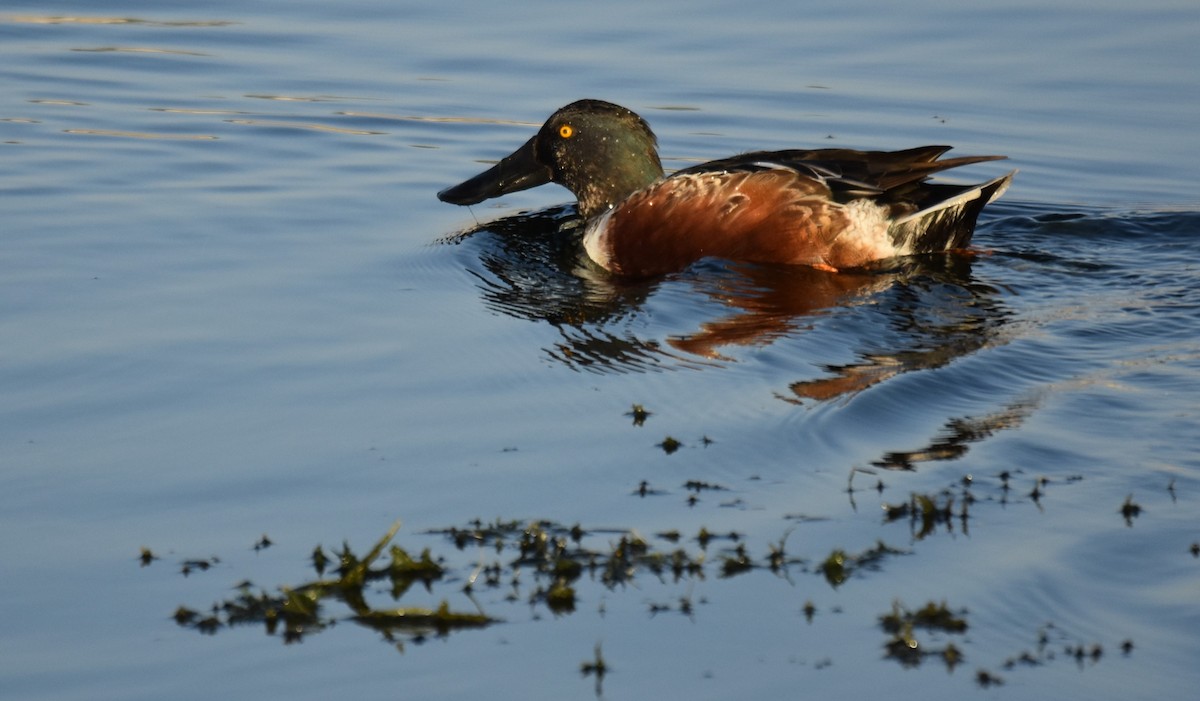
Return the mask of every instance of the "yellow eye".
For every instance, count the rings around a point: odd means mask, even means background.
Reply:
[[[575,132],[572,126],[564,124],[559,128],[558,132],[561,138],[571,138]]]

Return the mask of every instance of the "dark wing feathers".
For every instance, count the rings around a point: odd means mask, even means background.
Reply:
[[[920,186],[928,177],[938,172],[971,164],[1001,159],[1005,156],[968,156],[937,160],[940,156],[950,150],[950,146],[932,145],[897,151],[862,151],[847,149],[830,149],[763,151],[750,152],[680,170],[675,175],[709,172],[751,172],[765,170],[790,170],[821,180],[829,187],[835,200],[844,202],[855,198],[872,197],[891,202],[918,199]]]

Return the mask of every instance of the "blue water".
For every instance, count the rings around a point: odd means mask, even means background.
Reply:
[[[637,3],[345,3],[7,3],[0,19],[0,527],[0,688],[7,699],[268,697],[593,698],[599,690],[579,669],[603,645],[605,698],[855,697],[882,690],[899,697],[1186,698],[1198,685],[1200,559],[1200,334],[1200,143],[1193,128],[1200,109],[1200,10],[1189,2],[958,3]],[[1009,155],[953,177],[977,180],[1020,168],[1014,187],[980,219],[975,256],[926,261],[867,277],[706,263],[664,280],[625,286],[577,275],[568,241],[554,232],[570,194],[551,186],[464,210],[433,196],[516,147],[555,108],[584,96],[635,108],[655,127],[668,169],[757,147],[955,145],[955,153]],[[400,602],[475,610],[460,588],[486,554],[428,532],[482,518],[686,534],[735,531],[759,562],[782,539],[797,562],[785,577],[763,569],[720,578],[722,542],[709,545],[706,578],[677,583],[645,573],[614,589],[584,577],[571,615],[527,603],[532,572],[514,603],[507,587],[476,590],[477,605],[504,623],[397,648],[329,603],[337,625],[290,646],[254,625],[204,635],[170,618],[179,605],[205,610],[247,579],[268,591],[310,580],[313,547],[366,549],[399,519],[399,545],[444,556],[451,578]],[[879,621],[898,600],[909,609],[943,601],[969,621],[966,634],[917,633],[931,649],[952,641],[965,657],[953,670],[933,657],[912,668],[886,657]],[[970,476],[971,513],[921,533],[919,521],[884,519],[882,508],[918,494],[961,496]],[[833,588],[815,567],[835,549],[858,554],[882,542],[900,551]],[[180,562],[215,557],[215,567],[183,577]],[[723,486],[688,504],[687,480]],[[603,549],[617,536],[595,529],[586,542]],[[636,403],[653,412],[640,427],[627,414]],[[668,435],[683,443],[672,455],[658,447]],[[141,546],[161,558],[140,568]],[[982,688],[981,669],[1005,684]]]

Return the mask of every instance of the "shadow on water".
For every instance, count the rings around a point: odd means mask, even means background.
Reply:
[[[886,261],[871,269],[832,273],[811,268],[704,261],[686,272],[660,279],[623,282],[588,262],[580,250],[581,222],[572,205],[502,218],[444,239],[444,243],[469,244],[480,265],[471,267],[484,303],[490,310],[516,318],[546,323],[558,330],[562,340],[545,351],[554,359],[576,369],[600,372],[632,372],[679,367],[710,367],[733,361],[737,348],[762,347],[811,328],[816,319],[840,309],[871,305],[885,309],[884,327],[866,335],[855,363],[824,367],[828,377],[794,382],[778,395],[787,402],[823,401],[849,396],[904,372],[938,367],[993,343],[1011,312],[1000,302],[998,290],[972,276],[973,257],[956,253]],[[661,288],[681,286],[688,289],[689,307],[681,313],[695,330],[655,337],[655,327],[634,329],[631,322],[647,315],[649,302]],[[879,350],[869,346],[885,331],[889,337]]]

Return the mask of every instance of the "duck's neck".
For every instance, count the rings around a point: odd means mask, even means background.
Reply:
[[[615,206],[637,191],[661,179],[664,175],[661,163],[652,143],[642,143],[638,140],[623,149],[613,149],[593,157],[567,186],[577,197],[580,214],[586,218],[591,218]]]

